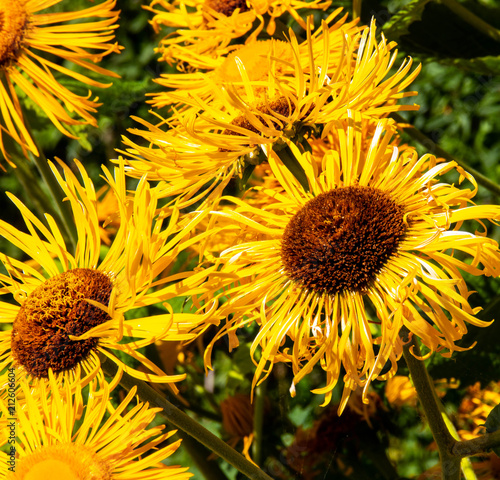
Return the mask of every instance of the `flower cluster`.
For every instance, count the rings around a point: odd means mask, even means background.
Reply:
[[[460,343],[470,326],[487,327],[491,322],[480,319],[467,278],[500,276],[500,250],[497,241],[487,235],[487,223],[500,220],[500,206],[474,204],[478,186],[473,176],[455,162],[424,153],[403,142],[396,113],[420,108],[409,100],[418,93],[407,89],[421,70],[410,57],[400,59],[395,42],[387,40],[374,21],[366,26],[322,0],[154,0],[144,8],[156,33],[163,33],[156,52],[170,67],[147,95],[153,116],[132,116],[137,128],[130,129],[109,168],[103,162],[97,182],[81,161],[46,160],[28,121],[32,112],[47,117],[63,135],[76,139],[81,125],[97,126],[98,97],[80,90],[110,87],[97,78],[119,76],[97,64],[123,49],[114,39],[119,14],[115,0],[97,0],[94,6],[75,11],[53,9],[64,0],[11,0],[0,5],[0,151],[11,171],[28,159],[36,163],[55,201],[41,202],[42,219],[27,202],[8,192],[19,222],[0,221],[0,325],[0,428],[14,418],[15,450],[2,452],[0,478],[187,479],[188,469],[161,463],[180,446],[154,420],[160,410],[135,397],[136,386],[125,394],[119,385],[126,378],[164,387],[186,405],[179,388],[196,361],[185,362],[181,374],[173,367],[186,344],[197,340],[205,370],[213,369],[213,353],[226,341],[229,352],[246,343],[252,368],[248,391],[226,396],[219,409],[233,446],[242,438],[244,455],[254,467],[249,447],[262,429],[252,402],[256,388],[284,365],[286,388],[294,398],[305,381],[329,408],[311,435],[327,435],[329,442],[304,440],[312,433],[302,429],[288,453],[302,441],[308,447],[290,464],[293,471],[307,466],[309,478],[315,478],[316,455],[338,445],[345,429],[357,425],[360,444],[385,406],[372,389],[375,380],[388,381],[390,403],[399,405],[414,394],[408,380],[395,375],[407,340],[418,338],[425,359],[436,353],[446,357],[473,346]],[[334,419],[346,409],[344,430],[336,428]],[[335,460],[339,472],[349,475],[341,456]],[[17,468],[9,470],[9,454]]]

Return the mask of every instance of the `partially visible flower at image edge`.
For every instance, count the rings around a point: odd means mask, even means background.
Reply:
[[[54,56],[90,71],[109,77],[120,76],[97,65],[103,57],[112,53],[120,53],[121,49],[113,40],[119,12],[113,10],[117,0],[106,0],[102,3],[79,11],[71,12],[42,13],[41,11],[57,4],[62,0],[11,0],[0,2],[0,119],[2,130],[0,137],[0,150],[7,161],[13,165],[3,137],[4,132],[20,145],[25,156],[30,152],[34,155],[39,156],[38,149],[26,124],[22,106],[23,100],[16,91],[16,87],[43,112],[62,134],[77,138],[67,126],[83,124],[98,125],[93,115],[99,105],[97,98],[91,99],[91,92],[84,96],[76,94],[58,82],[57,75],[68,77],[91,87],[106,88],[112,85],[100,82],[51,60]],[[99,21],[79,22],[92,17]]]
[[[230,349],[238,346],[238,330],[257,322],[261,327],[251,346],[252,358],[259,349],[253,386],[262,381],[271,373],[274,362],[290,363],[294,374],[290,392],[295,395],[295,387],[318,363],[326,373],[326,384],[312,392],[325,395],[324,405],[329,403],[341,372],[345,369],[343,394],[339,409],[341,413],[352,391],[362,387],[365,403],[369,385],[375,379],[384,380],[395,375],[403,344],[400,332],[404,325],[427,349],[426,357],[435,351],[447,356],[467,348],[455,344],[467,331],[466,323],[482,327],[491,324],[475,317],[480,308],[473,308],[467,300],[471,294],[459,270],[471,275],[499,276],[500,270],[500,253],[497,242],[486,237],[486,232],[472,233],[459,230],[465,220],[500,219],[500,207],[495,205],[469,205],[477,190],[474,179],[453,162],[438,163],[433,155],[418,156],[414,149],[406,148],[401,152],[389,143],[394,130],[380,121],[368,149],[361,148],[365,144],[358,122],[352,119],[338,126],[340,149],[326,152],[320,165],[292,144],[290,148],[306,174],[309,189],[302,186],[275,154],[270,156],[270,168],[286,192],[261,189],[259,194],[268,196],[270,203],[261,209],[235,197],[223,197],[224,210],[211,212],[215,218],[211,233],[233,235],[233,246],[222,252],[216,263],[219,270],[209,275],[212,291],[201,299],[226,298],[218,313],[227,319],[206,351],[206,365],[211,366],[211,350],[218,339],[228,334]],[[460,182],[467,178],[475,188],[471,190],[440,182],[436,177],[454,171],[458,173]]]
[[[109,385],[103,385],[104,391],[98,395],[92,390],[83,398],[80,387],[73,394],[68,384],[62,391],[52,375],[47,384],[34,394],[26,380],[20,382],[19,391],[26,399],[26,406],[16,409],[16,458],[12,461],[5,452],[0,452],[0,479],[8,480],[81,478],[97,480],[119,479],[124,480],[155,480],[159,479],[186,480],[192,476],[187,467],[165,465],[163,461],[179,448],[181,440],[162,446],[176,431],[164,432],[164,426],[151,426],[160,409],[148,408],[148,404],[138,402],[134,407],[132,402],[136,392],[135,386],[115,409],[109,403]],[[6,430],[7,419],[11,417],[4,402],[0,406],[0,425]],[[85,399],[85,409],[81,403]]]
[[[195,338],[194,329],[203,328],[207,317],[186,313],[174,313],[166,302],[163,313],[126,320],[125,315],[141,307],[159,304],[179,295],[189,294],[206,272],[159,276],[174,263],[177,257],[193,241],[189,237],[196,220],[184,224],[180,232],[176,223],[179,212],[173,207],[172,216],[166,219],[157,215],[157,198],[144,178],[139,182],[133,196],[127,196],[123,165],[114,169],[114,176],[103,166],[104,175],[117,201],[120,223],[109,249],[102,244],[98,219],[98,204],[93,184],[82,165],[75,161],[83,182],[79,182],[70,168],[59,162],[64,179],[54,164],[50,165],[71,206],[78,240],[74,255],[69,251],[54,219],[46,214],[47,227],[13,195],[8,194],[25,221],[28,234],[0,219],[0,235],[32,260],[23,262],[0,252],[0,260],[8,274],[0,274],[0,293],[6,301],[0,301],[0,322],[13,328],[0,331],[0,385],[5,385],[7,368],[15,367],[18,376],[28,376],[34,386],[46,382],[51,369],[59,380],[75,385],[84,385],[102,376],[100,356],[106,357],[132,376],[150,382],[172,383],[183,379],[185,375],[167,375],[139,350],[158,341],[181,341]],[[122,360],[124,354],[147,368],[149,373],[142,372]],[[17,304],[10,303],[11,296]]]
[[[325,73],[329,79],[335,78],[338,82],[339,71],[348,73],[354,68],[356,59],[352,54],[361,38],[360,33],[367,30],[367,26],[359,26],[357,21],[346,22],[348,14],[343,12],[343,8],[338,8],[329,14],[313,32],[312,18],[308,16],[307,39],[297,45],[289,40],[270,39],[247,42],[243,45],[235,45],[229,54],[221,54],[205,66],[204,70],[190,73],[165,73],[153,81],[164,87],[160,91],[147,94],[153,99],[148,101],[158,110],[172,104],[174,111],[199,110],[202,105],[210,105],[211,109],[223,107],[227,101],[222,100],[220,90],[225,88],[234,89],[238,95],[246,96],[255,103],[249,94],[249,85],[259,102],[264,102],[272,90],[273,83],[268,81],[273,77],[280,78],[281,83],[285,77],[291,80],[298,74],[298,63],[301,70],[311,70],[311,53],[316,62],[324,61],[328,69]],[[300,72],[304,79],[309,77]],[[290,39],[295,37],[289,32]],[[220,101],[213,102],[220,96]]]
[[[298,12],[303,9],[317,9],[326,10],[330,5],[331,1],[312,0],[308,1],[296,0],[178,0],[171,1],[161,0],[153,0],[150,5],[143,7],[155,14],[150,22],[157,34],[164,27],[174,28],[175,31],[164,37],[155,51],[161,55],[160,60],[166,61],[171,65],[175,64],[181,70],[203,69],[220,55],[226,54],[235,47],[231,42],[250,33],[245,41],[250,42],[256,39],[264,27],[264,15],[268,16],[266,32],[270,37],[275,33],[276,19],[288,12],[303,29],[307,27]],[[255,28],[255,20],[260,21]]]

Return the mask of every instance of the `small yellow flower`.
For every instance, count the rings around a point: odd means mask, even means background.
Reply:
[[[431,154],[418,158],[415,149],[407,148],[401,152],[390,144],[392,131],[384,132],[384,122],[380,122],[367,150],[358,119],[338,126],[339,148],[326,153],[319,164],[292,144],[290,148],[306,174],[308,186],[301,185],[275,153],[269,157],[271,169],[285,191],[261,190],[271,200],[265,208],[255,208],[249,203],[235,197],[222,197],[234,209],[212,213],[223,218],[221,226],[214,225],[213,234],[222,229],[232,235],[240,227],[238,242],[220,254],[218,262],[219,272],[211,274],[212,291],[207,300],[217,296],[228,299],[217,312],[229,318],[214,340],[228,334],[231,349],[238,345],[237,330],[257,321],[261,328],[251,347],[252,356],[260,349],[253,386],[268,376],[275,362],[290,362],[294,375],[290,393],[295,394],[295,385],[318,364],[326,373],[326,384],[312,392],[325,395],[326,405],[343,370],[344,391],[339,410],[343,410],[352,391],[362,387],[365,403],[370,383],[377,378],[384,380],[394,375],[402,352],[401,327],[406,326],[431,352],[439,352],[444,356],[465,349],[455,344],[467,331],[466,323],[484,327],[490,324],[476,318],[477,309],[467,302],[470,295],[460,270],[472,275],[500,275],[500,253],[497,243],[482,232],[474,234],[459,229],[465,220],[500,219],[500,207],[495,205],[473,206],[470,202],[477,190],[463,189],[438,181],[437,176],[454,171],[474,184],[474,180],[453,162],[439,164]],[[208,367],[213,341],[205,354]]]
[[[2,128],[0,139],[0,150],[9,162],[9,154],[2,138],[5,132],[21,146],[26,156],[28,151],[37,156],[38,150],[26,126],[16,87],[41,109],[53,124],[65,135],[76,138],[69,128],[64,127],[83,123],[98,126],[93,114],[99,105],[96,98],[91,100],[91,92],[84,96],[77,95],[58,82],[56,76],[62,74],[92,87],[105,88],[110,86],[63,66],[60,61],[66,61],[93,72],[114,77],[118,75],[97,65],[103,57],[113,52],[118,54],[121,48],[113,40],[119,11],[113,11],[117,0],[106,0],[102,3],[83,10],[73,12],[45,13],[41,11],[57,4],[62,0],[8,0],[0,2],[0,118]],[[81,22],[90,17],[97,17],[99,21]]]
[[[65,179],[51,163],[54,174],[66,196],[72,212],[78,240],[75,253],[70,252],[54,219],[47,214],[47,226],[15,197],[8,194],[19,210],[26,224],[26,230],[20,230],[0,220],[0,235],[32,260],[30,264],[0,253],[0,259],[6,271],[0,275],[2,300],[0,304],[0,322],[13,327],[0,333],[0,384],[5,385],[6,368],[17,367],[17,375],[28,375],[34,385],[45,382],[51,370],[60,379],[73,384],[85,384],[101,375],[101,356],[109,358],[133,376],[143,380],[169,383],[185,378],[180,375],[166,375],[138,350],[159,340],[183,341],[195,337],[190,331],[203,323],[202,318],[194,315],[169,313],[126,320],[125,315],[138,308],[163,302],[177,295],[190,294],[189,290],[203,276],[203,272],[159,277],[175,260],[178,254],[190,245],[189,235],[196,221],[185,223],[182,231],[178,231],[176,221],[179,212],[174,208],[168,223],[156,213],[158,198],[145,180],[140,181],[133,197],[127,197],[123,165],[115,169],[114,176],[103,166],[104,174],[116,199],[120,223],[109,248],[104,248],[99,229],[97,200],[93,185],[81,163],[76,163],[83,182],[79,181],[69,168],[60,162]],[[151,373],[143,373],[118,359],[121,354],[128,355],[149,369]],[[11,296],[16,303],[9,303]]]
[[[157,33],[164,27],[173,27],[175,32],[166,36],[161,42],[157,52],[161,54],[161,59],[172,65],[176,64],[180,70],[205,69],[220,56],[228,53],[232,50],[231,41],[251,32],[247,41],[255,40],[264,27],[264,15],[270,16],[266,31],[269,35],[273,35],[276,27],[275,19],[288,12],[300,26],[305,29],[307,25],[297,12],[302,9],[326,9],[331,5],[331,1],[275,0],[175,0],[171,2],[166,0],[152,0],[150,7],[144,7],[155,14],[151,24]],[[258,18],[259,24],[255,29],[254,22]]]
[[[155,480],[159,479],[186,480],[192,476],[184,467],[167,465],[162,462],[179,448],[181,440],[159,447],[173,435],[176,431],[164,432],[164,426],[150,426],[159,410],[148,408],[148,404],[138,403],[133,407],[134,387],[120,405],[115,410],[109,403],[109,386],[104,384],[103,392],[92,391],[86,400],[86,406],[82,409],[82,393],[80,389],[73,395],[68,385],[61,391],[52,375],[49,382],[34,394],[26,381],[21,381],[19,390],[26,398],[25,408],[18,408],[15,413],[17,441],[15,447],[16,454],[12,460],[9,453],[0,452],[0,479],[11,480],[69,479],[74,480],[109,480],[113,479],[128,480]],[[12,417],[3,401],[0,405],[0,424],[5,432],[7,420]],[[108,408],[112,412],[106,417]]]
[[[132,133],[147,141],[149,146],[140,145],[125,137],[128,174],[139,177],[146,173],[151,180],[163,180],[161,187],[165,196],[186,194],[186,204],[199,200],[197,193],[202,187],[206,187],[205,195],[211,199],[216,198],[234,175],[244,175],[246,170],[266,161],[273,151],[281,151],[289,141],[300,143],[306,138],[325,137],[337,122],[347,117],[349,112],[362,112],[365,117],[379,119],[394,111],[418,109],[417,105],[397,105],[399,98],[415,95],[415,92],[402,92],[418,74],[419,68],[411,72],[412,59],[404,61],[396,73],[389,75],[395,60],[394,43],[387,43],[384,38],[377,43],[375,24],[356,35],[344,35],[342,28],[329,27],[324,21],[320,33],[313,35],[309,27],[307,40],[300,45],[291,30],[287,44],[271,42],[261,60],[268,68],[263,80],[251,80],[250,67],[242,63],[253,56],[231,57],[232,70],[238,70],[241,81],[224,83],[222,79],[214,80],[214,75],[206,77],[214,92],[212,97],[204,90],[187,102],[187,95],[177,97],[190,107],[184,112],[176,112],[168,122],[170,129],[164,130],[141,119],[137,119],[147,130],[132,129]],[[289,49],[289,54],[278,58],[275,54]]]

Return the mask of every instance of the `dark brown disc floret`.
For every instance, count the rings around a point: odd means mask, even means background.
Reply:
[[[306,203],[298,213],[288,223],[282,238],[281,256],[287,275],[302,287],[311,290],[332,295],[345,290],[363,292],[372,284],[390,257],[396,253],[398,246],[405,234],[404,209],[393,200],[389,193],[371,187],[361,186],[348,186],[338,188],[319,195]]]
[[[206,6],[228,17],[232,15],[236,9],[240,8],[240,12],[244,12],[249,11],[246,0],[207,0],[205,3]]]
[[[28,15],[24,3],[17,0],[2,0],[0,3],[0,69],[6,69],[15,63],[21,52],[28,23]]]
[[[73,368],[95,348],[98,340],[94,338],[78,341],[70,340],[69,335],[78,336],[110,319],[108,314],[100,308],[89,303],[85,299],[91,299],[108,307],[113,285],[109,276],[97,270],[86,268],[76,268],[50,278],[34,290],[23,303],[13,324],[11,347],[14,360],[25,368],[28,373],[36,377],[47,377],[49,368],[52,368],[55,373]]]

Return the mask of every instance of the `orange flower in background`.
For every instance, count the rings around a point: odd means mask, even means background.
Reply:
[[[149,7],[144,7],[155,14],[151,23],[157,34],[165,26],[176,30],[164,38],[156,51],[161,54],[161,59],[172,65],[176,63],[179,70],[205,69],[221,55],[225,55],[234,48],[230,42],[251,32],[247,42],[255,40],[264,27],[264,15],[269,18],[266,32],[270,35],[274,34],[276,26],[275,20],[288,12],[301,27],[305,29],[305,23],[298,13],[301,9],[327,9],[332,1],[310,0],[311,1],[296,0],[153,0]],[[254,22],[257,18],[260,24],[254,29]]]
[[[63,134],[73,138],[77,138],[71,129],[72,125],[87,124],[98,126],[93,116],[99,104],[90,91],[85,95],[77,95],[56,80],[59,75],[71,78],[90,87],[105,88],[111,85],[99,82],[81,73],[72,70],[61,64],[62,60],[92,72],[113,77],[118,75],[97,65],[109,53],[120,53],[121,48],[113,41],[119,12],[114,10],[117,0],[107,0],[97,5],[75,12],[67,11],[52,13],[43,10],[58,4],[63,0],[1,0],[0,8],[0,151],[8,162],[10,155],[3,135],[8,135],[21,146],[24,154],[40,155],[25,122],[22,104],[25,96],[34,103]],[[93,18],[97,20],[84,21]]]
[[[412,382],[409,377],[397,375],[387,380],[385,390],[385,394],[387,399],[390,404],[399,408],[405,405],[412,407],[416,407],[418,399],[416,390]],[[453,379],[450,380],[444,379],[434,380],[434,385],[437,396],[440,398],[444,397],[449,389],[455,389],[459,387],[459,383]]]
[[[467,392],[460,405],[458,412],[457,424],[459,428],[458,433],[462,439],[467,440],[477,437],[485,432],[485,423],[488,416],[493,408],[500,403],[500,382],[492,382],[484,388],[481,388],[480,382],[476,382],[473,386],[468,387]]]

